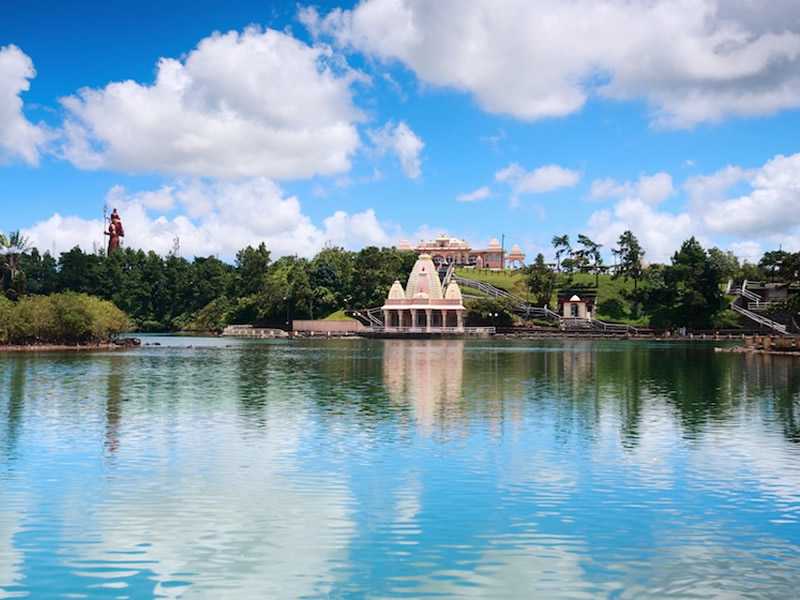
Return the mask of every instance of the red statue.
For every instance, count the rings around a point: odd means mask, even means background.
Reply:
[[[121,220],[116,208],[114,208],[111,215],[108,231],[103,233],[109,236],[109,241],[107,255],[109,255],[120,247],[120,237],[124,237],[124,231]]]

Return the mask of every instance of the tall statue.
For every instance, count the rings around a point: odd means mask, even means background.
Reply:
[[[105,234],[109,236],[107,255],[109,255],[120,247],[120,238],[124,236],[124,229],[119,215],[116,208],[114,208],[111,215],[108,231],[104,232]]]

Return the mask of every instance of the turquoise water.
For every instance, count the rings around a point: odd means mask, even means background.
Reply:
[[[574,341],[535,342],[334,340],[330,341],[256,341],[168,337],[144,339],[163,344],[110,353],[0,354],[0,597],[64,598],[797,598],[800,585],[800,359],[713,353],[713,345]]]

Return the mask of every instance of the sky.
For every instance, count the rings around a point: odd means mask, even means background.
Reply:
[[[552,236],[583,234],[602,245],[608,263],[619,234],[631,229],[645,249],[647,262],[666,262],[690,235],[754,263],[768,250],[800,251],[800,2],[785,0],[377,0],[320,3],[168,1],[109,2],[32,0],[0,3],[0,232],[20,230],[40,249],[57,254],[78,245],[88,252],[104,246],[103,206],[119,209],[125,229],[124,245],[165,254],[176,246],[184,257],[216,255],[230,261],[239,249],[264,242],[274,257],[292,254],[310,257],[328,244],[356,250],[368,245],[388,246],[449,234],[482,248],[495,236],[508,248],[517,243],[531,260],[538,251],[552,258]]]

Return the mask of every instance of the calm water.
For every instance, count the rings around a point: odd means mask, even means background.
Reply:
[[[113,353],[0,355],[0,597],[67,598],[797,598],[800,587],[800,359],[718,354],[709,345],[611,342],[314,341],[307,342],[161,338],[162,346]]]

